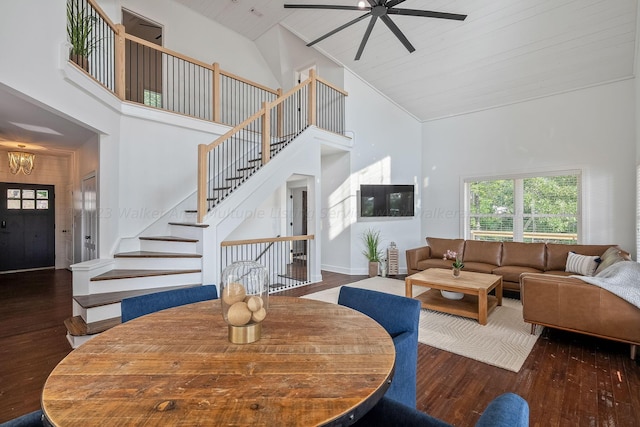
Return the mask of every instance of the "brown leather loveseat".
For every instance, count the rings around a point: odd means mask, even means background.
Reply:
[[[572,245],[543,243],[493,242],[458,239],[449,239],[426,237],[427,246],[408,250],[406,252],[408,274],[413,274],[429,268],[450,268],[454,260],[443,259],[448,250],[457,252],[458,256],[462,255],[465,271],[495,274],[503,276],[503,286],[505,290],[520,292],[520,274],[525,273],[535,273],[562,276],[574,275],[577,273],[564,271],[569,252],[590,256],[600,256],[609,248],[617,245]]]

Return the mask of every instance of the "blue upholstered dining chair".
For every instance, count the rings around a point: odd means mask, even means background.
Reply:
[[[431,416],[412,407],[407,406],[384,396],[373,408],[352,426],[357,427],[451,427],[451,425]],[[487,407],[474,427],[529,427],[529,405],[523,398],[513,393],[505,393],[494,399]]]
[[[37,410],[32,412],[13,419],[3,423],[0,423],[0,427],[42,427],[45,425],[42,420],[43,413],[42,410]]]
[[[414,299],[381,292],[345,286],[341,286],[338,304],[354,309],[370,317],[379,323],[392,337],[396,351],[395,370],[391,385],[385,394],[387,398],[392,399],[409,407],[415,408],[416,402],[416,387],[417,353],[420,306],[420,302]]]
[[[165,309],[202,301],[216,299],[218,298],[216,286],[211,285],[200,286],[164,291],[127,298],[121,301],[121,320],[123,323],[141,316]]]

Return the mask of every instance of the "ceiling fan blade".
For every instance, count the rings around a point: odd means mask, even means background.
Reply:
[[[365,14],[339,27],[333,30],[318,38],[307,44],[308,48],[309,47],[319,42],[340,31],[350,26],[371,15],[371,12],[369,12]]]
[[[415,16],[435,18],[445,19],[456,20],[462,21],[466,19],[467,15],[439,12],[422,10],[408,9],[388,9],[387,14],[401,15],[406,16]]]
[[[382,15],[381,19],[400,41],[410,53],[414,52],[416,50],[413,46],[402,32],[397,26],[387,15]]]
[[[372,16],[364,35],[356,55],[355,60],[359,60],[363,52],[365,46],[371,33],[377,19],[377,17],[376,16]]]
[[[406,0],[390,0],[386,2],[388,3],[383,4],[388,8],[390,8],[394,7],[399,4],[404,2]]]
[[[348,10],[361,11],[371,9],[366,7],[365,8],[361,8],[357,6],[332,5],[323,5],[301,4],[284,4],[284,8],[307,9],[317,9],[340,10]]]

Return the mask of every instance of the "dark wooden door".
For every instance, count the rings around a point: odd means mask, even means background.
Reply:
[[[7,271],[38,268],[55,266],[55,227],[54,186],[50,185],[7,183],[0,183],[0,271]]]

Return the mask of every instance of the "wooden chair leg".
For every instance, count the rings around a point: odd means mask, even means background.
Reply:
[[[536,327],[537,325],[533,323],[531,325],[531,334],[534,335],[536,331]]]

